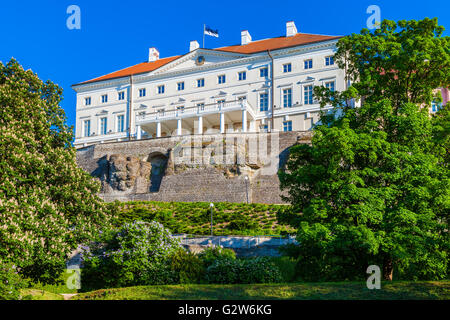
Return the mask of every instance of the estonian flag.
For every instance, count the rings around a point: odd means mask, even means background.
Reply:
[[[213,30],[209,27],[205,27],[204,32],[204,34],[215,37],[217,37],[218,39],[219,35],[218,30]]]

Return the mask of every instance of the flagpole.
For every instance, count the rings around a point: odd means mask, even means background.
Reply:
[[[203,44],[202,48],[205,48],[205,27],[206,27],[204,23],[203,36]]]

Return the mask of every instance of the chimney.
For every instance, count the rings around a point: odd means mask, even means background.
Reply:
[[[245,45],[250,43],[252,40],[250,33],[246,30],[242,30],[244,31],[241,31],[241,45]]]
[[[190,41],[190,47],[189,51],[191,52],[199,48],[200,46],[198,42],[199,41],[194,40],[192,41]]]
[[[157,60],[159,59],[159,55],[160,55],[158,50],[156,48],[152,47],[153,48],[149,48],[149,55],[148,62],[152,62]]]
[[[297,29],[295,25],[294,21],[290,21],[286,23],[286,37],[288,37],[295,36],[297,33]]]

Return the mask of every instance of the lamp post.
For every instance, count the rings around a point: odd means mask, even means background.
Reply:
[[[210,207],[211,223],[211,236],[213,236],[213,212],[214,204],[212,203],[210,203]]]
[[[244,177],[246,190],[246,195],[247,205],[249,202],[248,191],[248,187],[247,182],[248,184],[248,178],[249,180],[248,176],[246,176]]]

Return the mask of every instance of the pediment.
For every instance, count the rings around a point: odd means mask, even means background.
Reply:
[[[193,71],[197,69],[213,67],[217,65],[229,62],[232,63],[233,61],[241,59],[246,57],[250,55],[236,53],[212,50],[204,49],[198,49],[171,62],[156,70],[153,74],[161,74],[170,72],[185,71]]]

